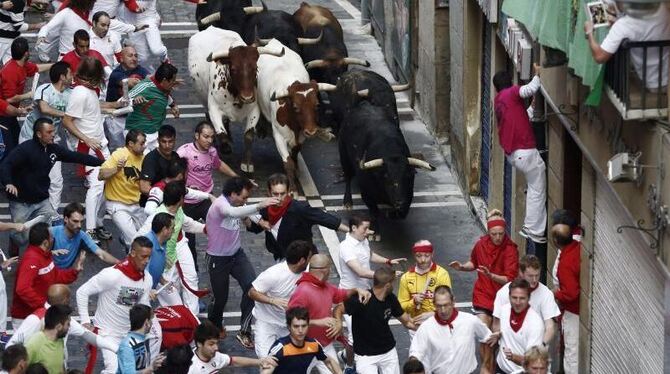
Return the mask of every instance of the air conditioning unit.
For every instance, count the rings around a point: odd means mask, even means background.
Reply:
[[[515,20],[511,18],[507,18],[505,28],[504,38],[503,43],[509,55],[511,55],[512,47],[513,46],[512,41],[514,37],[514,32],[521,32]]]
[[[522,80],[528,80],[531,78],[532,56],[532,48],[530,44],[527,39],[523,38],[517,40],[515,51],[515,58],[514,58],[516,69],[519,74],[519,78]]]
[[[613,156],[607,163],[607,177],[610,182],[625,182],[638,181],[640,177],[641,168],[638,162],[639,156],[632,155],[625,153],[619,153]]]

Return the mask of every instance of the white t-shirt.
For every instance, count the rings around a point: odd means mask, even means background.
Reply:
[[[639,19],[628,16],[624,16],[619,19],[613,24],[601,45],[602,49],[611,54],[615,53],[624,39],[628,39],[631,41],[645,41],[666,40],[670,40],[670,12],[663,3],[653,16],[643,19]],[[658,48],[647,48],[647,61],[646,88],[658,88],[659,60]],[[631,58],[635,69],[640,79],[642,79],[643,57],[643,49],[636,48],[631,50]],[[663,54],[662,86],[666,86],[668,81],[668,65],[670,52],[670,48],[665,47]]]
[[[516,332],[510,327],[511,305],[501,306],[500,327],[501,337],[499,343],[500,348],[496,360],[501,369],[507,373],[523,372],[523,368],[511,361],[506,359],[502,347],[508,348],[515,354],[520,355],[524,355],[527,350],[534,346],[541,346],[543,342],[542,340],[544,332],[544,323],[539,314],[530,308],[526,315],[521,328]]]
[[[481,343],[490,337],[491,331],[474,315],[459,311],[458,315],[452,323],[453,329],[449,327],[438,324],[434,316],[426,320],[418,329],[411,343],[408,356],[414,356],[424,364],[426,373],[456,374],[473,372],[477,366],[475,353]]]
[[[75,13],[70,7],[67,7],[62,10],[57,12],[46,25],[39,30],[38,34],[38,38],[45,37],[57,37],[59,41],[58,48],[60,54],[63,55],[73,50],[74,48],[73,42],[75,32],[80,29],[88,30],[90,26],[88,22]]]
[[[20,143],[33,138],[33,130],[34,122],[41,117],[46,117],[51,119],[56,129],[56,135],[55,142],[60,143],[59,131],[62,123],[61,117],[54,117],[43,114],[39,108],[39,102],[44,101],[52,108],[61,111],[65,111],[70,97],[71,89],[67,86],[61,93],[54,87],[52,83],[45,83],[36,88],[33,99],[33,110],[27,116],[22,126],[19,138]]]
[[[347,233],[345,239],[341,242],[339,247],[340,279],[339,288],[346,289],[358,288],[367,289],[371,287],[370,279],[359,277],[347,264],[348,261],[355,260],[365,269],[370,269],[371,250],[367,239],[360,241],[356,239]]]
[[[97,305],[94,318],[96,326],[103,330],[106,334],[121,337],[125,336],[130,329],[129,310],[136,304],[150,305],[149,294],[153,284],[152,277],[146,269],[142,280],[134,281],[114,267],[107,267],[91,278],[78,289],[76,295],[77,306],[82,324],[90,323],[88,307],[89,296],[97,295]]]
[[[196,355],[195,350],[192,359],[192,363],[189,369],[188,374],[209,374],[218,373],[221,368],[225,367],[230,365],[232,359],[228,355],[216,352],[214,357],[208,362],[204,362]]]
[[[530,297],[529,304],[540,316],[543,321],[560,316],[560,311],[553,294],[546,285],[539,283],[537,288],[531,292]],[[507,283],[497,292],[494,304],[493,316],[500,318],[501,308],[506,305],[510,305],[509,294],[509,289],[510,283]]]
[[[72,91],[66,109],[66,114],[74,118],[74,123],[78,130],[88,137],[100,141],[103,148],[107,145],[107,141],[104,131],[104,119],[101,110],[98,96],[95,91],[83,86],[76,86]],[[68,135],[69,142],[72,149],[75,149],[79,139],[72,135]]]
[[[272,266],[264,271],[253,281],[252,286],[259,292],[274,298],[289,299],[297,287],[296,282],[301,277],[301,273],[296,274],[290,270],[286,260]],[[254,307],[253,312],[253,316],[258,320],[278,326],[285,326],[285,310],[273,305],[257,302]]]
[[[112,69],[119,64],[115,56],[116,53],[120,53],[122,49],[120,38],[117,33],[108,31],[106,36],[102,38],[98,37],[92,29],[89,30],[90,42],[90,49],[97,51],[104,57],[106,62]]]

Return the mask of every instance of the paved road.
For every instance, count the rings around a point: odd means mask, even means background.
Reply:
[[[401,221],[381,221],[383,236],[381,243],[373,243],[373,249],[389,257],[411,257],[410,248],[412,243],[420,239],[430,239],[437,249],[436,258],[441,265],[455,259],[466,259],[473,244],[481,233],[465,203],[452,174],[439,152],[437,145],[417,115],[409,108],[407,97],[399,93],[398,105],[401,116],[401,127],[412,152],[421,154],[438,169],[434,172],[419,171],[416,178],[414,203],[408,217]],[[306,167],[301,174],[301,184],[312,205],[323,207],[346,220],[349,213],[341,210],[344,185],[340,182],[341,170],[335,142],[325,143],[319,140],[312,140],[305,143],[303,154]],[[357,8],[344,0],[319,0],[313,2],[330,8],[341,21],[350,55],[367,59],[372,64],[371,68],[394,82],[385,64],[379,47],[373,37],[359,33],[360,14]],[[195,31],[193,5],[173,0],[159,0],[165,27],[164,37],[173,63],[178,67],[181,75],[188,80],[187,61],[187,37]],[[195,97],[191,85],[187,84],[176,92],[176,99],[182,110],[182,118],[166,120],[178,129],[178,145],[192,140],[192,129],[198,121],[204,118],[204,110]],[[282,165],[272,140],[267,138],[255,141],[253,156],[257,171],[253,176],[261,186],[270,174],[281,170]],[[244,233],[242,240],[257,273],[273,264],[272,257],[264,250],[263,237]],[[63,202],[84,201],[85,189],[71,166],[64,166],[65,186]],[[471,296],[473,273],[451,273],[457,301],[467,304]],[[231,298],[226,309],[226,322],[229,330],[236,330],[239,320],[239,303],[241,292],[237,284],[232,281]],[[316,242],[321,251],[336,256],[337,240],[343,240],[331,231],[314,228]],[[242,150],[242,127],[233,124],[234,153],[225,160],[238,171]],[[73,339],[69,342],[71,368],[83,368],[87,356],[80,341]],[[401,361],[406,358],[409,344],[406,332],[399,326],[393,326]],[[75,288],[106,265],[89,256],[84,273],[72,287]],[[253,355],[252,351],[243,350],[232,337],[221,342],[221,350],[236,355]],[[299,0],[287,0],[280,2],[267,2],[270,8],[292,12],[301,4]],[[122,258],[122,250],[114,239],[107,244],[111,253]],[[6,201],[3,195],[0,199],[0,218],[7,219],[8,213]],[[13,274],[5,274],[10,295],[13,288]],[[199,237],[200,261],[202,269],[204,237]],[[201,273],[200,285],[208,285],[207,274]],[[217,175],[215,189],[221,189],[223,178]],[[252,373],[256,370],[235,369],[227,372]],[[356,209],[363,209],[362,201],[358,198],[354,202]],[[253,192],[253,197],[260,197],[264,194],[262,189]],[[0,245],[6,248],[6,240],[3,236]],[[333,282],[337,282],[337,272],[333,271]]]

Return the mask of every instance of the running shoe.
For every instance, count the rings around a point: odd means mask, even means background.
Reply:
[[[111,232],[110,232],[103,227],[97,227],[95,230],[97,237],[101,240],[108,240],[112,239],[112,235]]]

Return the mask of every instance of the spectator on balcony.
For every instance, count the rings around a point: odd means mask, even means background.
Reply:
[[[512,75],[505,71],[497,72],[493,78],[493,84],[497,92],[494,102],[494,106],[500,143],[507,159],[510,164],[523,174],[527,182],[526,209],[524,222],[518,234],[537,243],[546,243],[545,233],[547,216],[546,207],[546,188],[545,163],[536,147],[535,137],[531,125],[524,100],[530,98],[537,93],[541,85],[539,76],[541,71],[539,65],[535,64],[534,69],[535,77],[525,86],[512,85]]]
[[[584,28],[594,60],[600,64],[606,63],[617,52],[623,40],[636,41],[649,41],[670,40],[670,10],[662,3],[656,12],[648,17],[640,18],[625,15],[615,20],[602,43],[598,44],[593,34],[594,26],[589,20],[585,22]],[[663,91],[667,87],[668,77],[668,65],[670,54],[670,47],[665,47],[661,58],[658,47],[647,48],[646,55],[647,64],[644,67],[644,50],[640,48],[631,49],[631,58],[635,70],[639,78],[644,81],[646,88],[652,91]],[[661,66],[661,75],[659,83],[659,70]],[[643,73],[646,67],[646,75]]]

